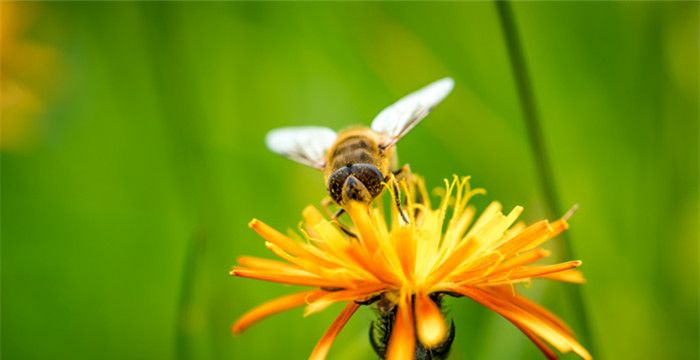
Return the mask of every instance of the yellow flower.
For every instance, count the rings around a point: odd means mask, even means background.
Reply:
[[[581,272],[574,269],[582,264],[579,260],[550,265],[533,265],[536,261],[548,256],[549,252],[538,247],[569,227],[565,218],[552,222],[542,220],[526,227],[523,223],[514,224],[524,208],[516,207],[506,215],[501,213],[501,204],[492,202],[474,222],[476,211],[468,203],[469,199],[484,190],[470,188],[467,178],[447,182],[441,203],[433,209],[422,179],[417,177],[413,185],[404,186],[410,223],[404,224],[394,206],[388,224],[380,201],[369,207],[358,203],[352,204],[347,208],[356,238],[346,234],[310,205],[303,212],[302,236],[292,233],[290,238],[258,220],[251,221],[250,226],[266,240],[266,246],[283,261],[246,257],[239,258],[239,265],[230,270],[232,275],[280,283],[309,286],[313,289],[273,300],[257,307],[241,317],[233,326],[233,333],[239,333],[255,322],[270,315],[304,305],[306,315],[320,311],[337,302],[346,303],[345,308],[322,337],[311,354],[310,359],[325,359],[333,341],[344,325],[361,304],[375,303],[380,313],[385,315],[390,334],[386,334],[387,346],[372,344],[380,355],[388,359],[409,359],[423,351],[449,348],[454,330],[448,327],[440,309],[440,298],[444,295],[469,297],[509,320],[534,342],[548,358],[557,357],[550,345],[563,353],[573,351],[586,360],[590,355],[576,340],[571,330],[553,314],[518,294],[513,284],[541,278],[577,283],[584,282]]]
[[[54,48],[32,39],[31,30],[37,24],[36,13],[43,6],[37,3],[2,1],[0,5],[0,118],[2,118],[0,136],[0,150],[23,150],[36,143],[41,131],[40,117],[44,111],[57,79],[58,71],[58,53]]]

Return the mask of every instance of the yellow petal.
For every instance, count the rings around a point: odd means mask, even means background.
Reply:
[[[316,225],[324,221],[325,220],[323,216],[317,208],[313,206],[309,205],[302,211],[302,215],[304,220],[304,228],[311,238],[318,238],[319,236],[314,229]]]
[[[344,301],[365,298],[382,290],[386,287],[384,284],[367,284],[354,289],[333,291],[328,293],[314,301],[309,303],[305,309],[304,317],[323,310],[332,304],[339,301]]]
[[[367,250],[369,254],[374,254],[378,246],[378,241],[376,235],[376,233],[369,215],[369,211],[367,206],[361,203],[355,202],[351,202],[346,208],[346,209],[359,233],[360,240]]]
[[[302,215],[305,223],[311,226],[314,226],[324,220],[323,216],[317,208],[311,205],[309,205],[302,211]]]
[[[519,268],[513,271],[507,278],[514,279],[534,277],[538,277],[546,275],[564,271],[580,266],[582,263],[579,259],[574,261],[570,261],[563,263],[550,265],[530,266]]]
[[[505,286],[501,288],[492,290],[494,292],[500,292],[502,297],[506,299],[524,310],[536,316],[546,322],[551,326],[558,329],[567,334],[573,336],[573,331],[560,319],[555,315],[546,309],[520,295],[514,294],[510,286]]]
[[[513,323],[516,327],[528,337],[540,350],[547,359],[551,360],[555,360],[558,358],[555,352],[538,336],[533,332],[528,329],[522,325],[517,323]]]
[[[390,338],[386,355],[386,360],[404,360],[413,359],[415,350],[415,338],[410,295],[402,291],[401,297],[398,305],[396,318],[392,328],[392,333]]]
[[[495,274],[500,271],[509,271],[515,267],[527,265],[550,255],[550,251],[538,248],[510,258],[506,260],[499,264],[494,273]]]
[[[547,274],[540,277],[558,281],[573,283],[578,284],[582,284],[586,282],[582,272],[578,270],[574,269],[563,271],[555,273]]]
[[[278,246],[286,252],[293,255],[298,256],[305,254],[306,252],[300,245],[300,244],[266,224],[259,220],[253,219],[248,225],[267,241]]]
[[[309,358],[311,360],[321,360],[325,359],[335,338],[360,305],[350,301],[324,334],[317,344]]]
[[[489,222],[493,219],[493,217],[500,213],[502,207],[499,202],[494,201],[490,203],[487,207],[482,213],[474,224],[469,231],[466,237],[468,237],[478,232]]]
[[[483,246],[492,247],[499,243],[503,237],[506,230],[514,223],[524,210],[522,206],[515,206],[507,216],[500,213],[496,214],[493,219],[480,230],[478,238],[480,243]]]
[[[416,263],[416,247],[414,235],[411,227],[398,227],[394,232],[396,246],[395,247],[405,278],[410,282],[413,278]]]
[[[238,258],[238,262],[241,266],[249,268],[264,270],[289,271],[298,271],[302,270],[302,269],[290,264],[279,261],[261,258],[243,256]]]
[[[418,338],[423,345],[427,348],[432,348],[441,344],[444,340],[447,333],[447,328],[445,321],[441,312],[437,305],[432,301],[426,293],[420,291],[415,298],[416,303],[415,305],[416,327]]]
[[[254,323],[274,314],[303,305],[309,300],[319,296],[325,292],[322,291],[306,291],[278,298],[267,302],[254,308],[245,314],[238,320],[234,324],[231,329],[234,334],[238,334]]]
[[[528,250],[540,244],[547,239],[547,235],[553,230],[547,220],[542,220],[530,225],[513,238],[498,246],[497,250],[507,256],[522,250]]]
[[[550,344],[562,353],[573,351],[584,359],[592,359],[591,355],[578,343],[568,329],[559,326],[546,316],[525,307],[520,307],[514,303],[508,300],[509,298],[491,290],[473,287],[456,287],[451,290],[469,297],[503,316],[519,328],[524,328],[533,334]]]
[[[230,271],[230,275],[269,281],[274,282],[295,285],[299,285],[325,287],[330,287],[332,288],[337,286],[337,280],[322,278],[312,274],[304,274],[300,272],[291,273],[278,271],[257,270],[244,268],[235,267]]]

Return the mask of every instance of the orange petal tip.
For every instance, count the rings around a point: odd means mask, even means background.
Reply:
[[[420,342],[428,349],[433,348],[441,344],[444,340],[448,331],[443,317],[439,309],[431,299],[425,294],[417,294],[415,308],[416,324],[416,328]]]
[[[255,228],[260,222],[259,220],[254,218],[248,223],[248,227],[251,228]]]
[[[575,214],[579,207],[579,205],[578,204],[574,204],[564,215],[562,218],[563,221],[566,222]]]

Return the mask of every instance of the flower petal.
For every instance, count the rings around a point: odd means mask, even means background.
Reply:
[[[486,285],[491,286],[515,283],[520,282],[527,281],[532,278],[536,278],[543,277],[560,272],[566,271],[579,266],[583,263],[579,260],[551,265],[527,266],[516,268],[511,271],[501,271],[482,278],[464,281],[463,284],[468,285]]]
[[[415,340],[411,300],[410,295],[403,290],[398,304],[396,317],[392,329],[392,333],[389,342],[386,357],[387,360],[400,360],[413,359],[415,350]]]
[[[528,250],[540,244],[547,239],[548,234],[553,230],[547,220],[542,220],[533,224],[532,224],[511,239],[502,244],[500,244],[496,250],[505,255],[508,256],[522,250]]]
[[[304,228],[311,237],[315,238],[319,237],[315,230],[314,227],[325,220],[323,216],[317,208],[311,205],[309,205],[302,211],[302,215],[304,219]]]
[[[582,284],[586,282],[584,277],[581,271],[574,269],[563,271],[555,273],[547,274],[540,277],[558,281],[573,283],[578,284]]]
[[[259,220],[253,219],[248,225],[267,241],[278,246],[286,252],[293,255],[298,256],[305,254],[306,252],[299,243],[295,241]]]
[[[336,287],[337,282],[332,279],[322,278],[312,274],[307,274],[300,272],[291,273],[287,272],[276,271],[258,270],[234,267],[230,272],[231,275],[256,279],[286,284],[325,287]]]
[[[366,298],[371,295],[376,293],[386,288],[385,284],[367,284],[354,289],[341,290],[329,292],[307,305],[304,311],[304,316],[307,316],[323,310],[335,302],[342,301]]]
[[[325,359],[334,340],[347,322],[359,307],[359,305],[353,302],[349,302],[320,339],[309,358],[311,360],[321,360]]]
[[[254,308],[246,313],[234,323],[231,329],[234,334],[239,334],[252,324],[265,318],[271,315],[303,305],[309,300],[319,296],[325,293],[324,291],[305,291],[281,297],[267,302]]]
[[[416,246],[417,246],[414,232],[412,227],[402,226],[394,230],[394,246],[404,277],[408,282],[413,281],[415,269],[416,269]],[[399,269],[395,269],[394,271],[399,271]]]
[[[254,269],[264,270],[287,271],[302,271],[304,270],[294,265],[292,265],[280,261],[254,257],[242,256],[237,259],[239,264],[244,267]]]
[[[540,277],[546,275],[564,271],[580,266],[583,263],[579,260],[575,260],[557,264],[550,265],[532,266],[528,266],[516,269],[507,277],[510,279],[516,279],[525,278]]]
[[[591,355],[576,341],[570,333],[556,326],[552,326],[550,320],[520,307],[489,290],[473,287],[456,287],[451,290],[469,297],[496,312],[517,326],[525,328],[534,334],[564,353],[573,351],[584,359],[592,359]]]
[[[527,265],[550,255],[550,251],[542,249],[535,249],[524,253],[520,255],[515,256],[508,259],[499,264],[493,274],[503,270],[508,270],[513,268],[517,266],[522,266]]]
[[[555,352],[539,337],[531,331],[519,324],[515,323],[513,324],[534,343],[547,359],[554,360],[558,358]]]
[[[542,307],[522,296],[515,294],[510,286],[503,286],[499,288],[491,290],[491,291],[500,293],[500,296],[510,301],[519,307],[528,312],[535,315],[539,318],[546,321],[551,326],[557,328],[566,333],[573,336],[573,331],[561,320],[555,315]]]
[[[351,218],[359,233],[359,239],[369,254],[372,255],[376,252],[378,245],[377,235],[369,215],[369,211],[367,206],[361,203],[355,202],[350,202],[346,208],[346,210]]]
[[[423,345],[427,348],[432,348],[441,344],[444,340],[448,330],[442,313],[438,307],[429,297],[425,292],[418,292],[415,298],[416,303],[415,305],[416,327],[418,338]]]

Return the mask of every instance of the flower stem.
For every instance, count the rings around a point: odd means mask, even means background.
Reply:
[[[511,6],[509,1],[496,0],[495,3],[501,24],[514,78],[531,148],[534,154],[534,160],[544,201],[545,210],[551,219],[562,215],[549,159],[544,142],[533,90]],[[593,339],[588,320],[586,308],[580,286],[567,286],[568,296],[574,311],[577,322],[580,326],[582,339],[586,342],[591,353],[595,354],[593,343]],[[573,259],[573,251],[565,235],[559,243],[561,256],[565,259]]]
[[[192,346],[192,339],[194,330],[192,328],[194,304],[193,295],[196,282],[198,265],[202,260],[206,238],[200,231],[191,236],[188,242],[188,247],[184,257],[181,279],[179,300],[177,310],[176,349],[176,359],[181,360],[186,360],[194,358]]]

